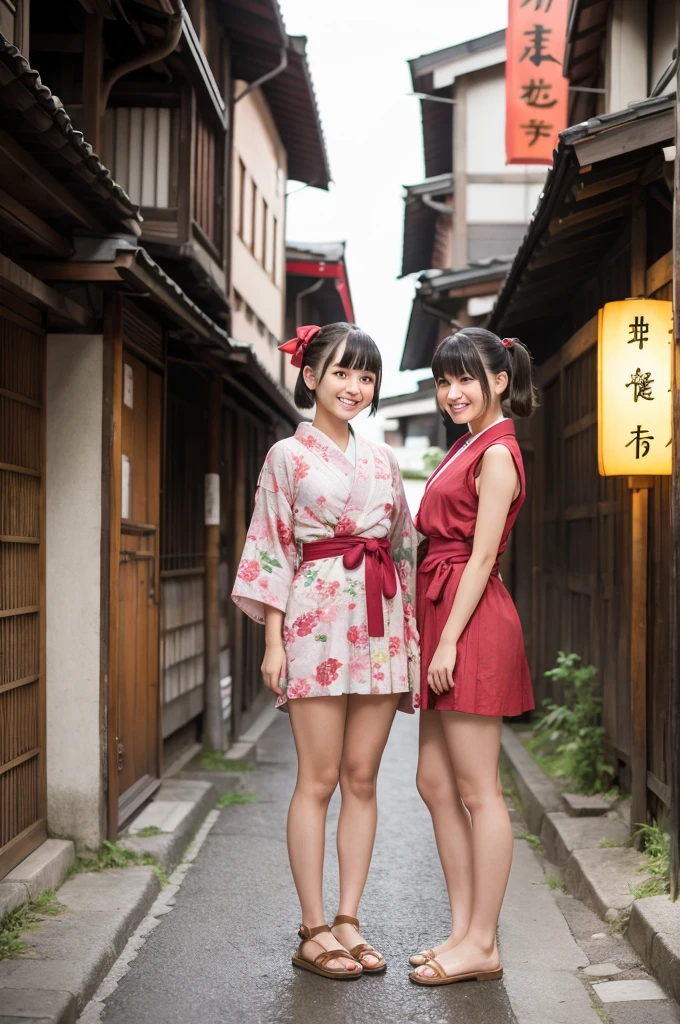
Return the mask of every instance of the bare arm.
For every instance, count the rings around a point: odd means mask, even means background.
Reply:
[[[479,480],[479,504],[472,553],[462,575],[450,613],[428,671],[428,683],[437,694],[447,691],[453,686],[453,672],[455,667],[457,643],[482,597],[498,555],[498,551],[509,510],[518,488],[517,472],[512,456],[505,446],[493,445],[484,453]]]
[[[284,611],[265,604],[264,608],[265,626],[265,641],[266,647],[261,669],[265,685],[278,696],[282,696],[281,679],[285,678],[286,672],[286,657],[283,642],[283,633]]]

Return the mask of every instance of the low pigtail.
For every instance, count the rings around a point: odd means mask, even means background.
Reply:
[[[528,349],[517,339],[508,339],[512,342],[506,346],[511,364],[511,371],[509,389],[509,401],[512,412],[519,417],[530,417],[538,404],[536,388],[533,383],[532,374],[532,361]]]

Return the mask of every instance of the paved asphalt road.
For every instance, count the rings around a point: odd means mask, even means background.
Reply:
[[[380,778],[380,823],[373,866],[362,908],[363,933],[385,953],[389,964],[386,974],[348,982],[331,982],[292,968],[289,957],[295,945],[299,912],[286,858],[285,816],[295,777],[295,757],[287,718],[281,713],[260,744],[260,760],[248,786],[260,796],[256,803],[224,808],[181,887],[173,911],[162,918],[105,1004],[101,1024],[450,1024],[600,1024],[577,971],[588,964],[631,952],[619,936],[590,940],[591,932],[605,929],[583,906],[579,927],[594,950],[576,943],[538,862],[525,841],[517,841],[513,873],[498,935],[506,974],[503,982],[461,984],[434,989],[421,989],[409,982],[407,956],[447,933],[446,897],[428,815],[414,788],[418,719],[399,714],[389,742]],[[626,1004],[613,1024],[666,1024],[680,1019],[668,1001]],[[331,806],[327,867],[327,913],[330,920],[336,910],[335,857],[332,840],[337,809],[337,795]],[[518,819],[515,832],[524,831]]]

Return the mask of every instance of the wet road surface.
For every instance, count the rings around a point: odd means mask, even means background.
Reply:
[[[577,973],[591,959],[575,941],[528,843],[517,840],[513,873],[498,935],[506,974],[503,982],[467,983],[433,989],[420,989],[408,980],[408,953],[434,943],[448,933],[447,901],[428,814],[414,787],[418,717],[398,714],[384,758],[379,785],[380,822],[372,870],[361,910],[362,932],[388,959],[387,973],[348,982],[329,981],[291,967],[290,955],[296,945],[299,911],[287,861],[285,838],[285,814],[295,778],[295,756],[287,716],[280,714],[259,745],[259,764],[249,777],[248,788],[258,794],[258,802],[223,809],[177,895],[173,911],[161,918],[111,995],[94,1015],[86,1010],[81,1021],[109,1024],[362,1024],[596,1024],[607,1017],[598,1016]],[[337,793],[331,805],[327,859],[327,916],[330,921],[336,911],[337,893],[334,827],[338,809]],[[620,1024],[642,1024],[646,1020],[669,1022],[678,1020],[670,1004],[655,1003],[652,1018],[625,1014]],[[603,932],[605,927],[593,917],[594,927]],[[524,827],[517,819],[514,832],[521,833]],[[591,925],[580,921],[585,936]]]

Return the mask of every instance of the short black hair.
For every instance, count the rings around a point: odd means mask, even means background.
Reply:
[[[375,374],[376,380],[373,399],[370,406],[370,415],[375,415],[378,409],[379,395],[382,377],[382,360],[378,347],[371,337],[355,325],[344,322],[337,322],[323,327],[306,348],[299,374],[295,387],[294,400],[297,407],[303,409],[312,408],[315,402],[314,391],[307,386],[303,376],[304,366],[311,366],[318,384],[322,379],[329,368],[334,362],[336,353],[342,342],[346,341],[345,349],[338,365],[346,369],[357,369],[366,370]]]
[[[432,363],[432,371],[435,382],[448,376],[460,377],[466,374],[479,381],[487,409],[492,400],[486,371],[494,375],[504,372],[508,374],[508,385],[501,397],[502,401],[508,401],[513,414],[522,417],[530,416],[538,404],[532,378],[532,365],[530,353],[517,338],[505,339],[505,343],[496,335],[484,328],[468,327],[460,330],[442,340],[435,351]]]

